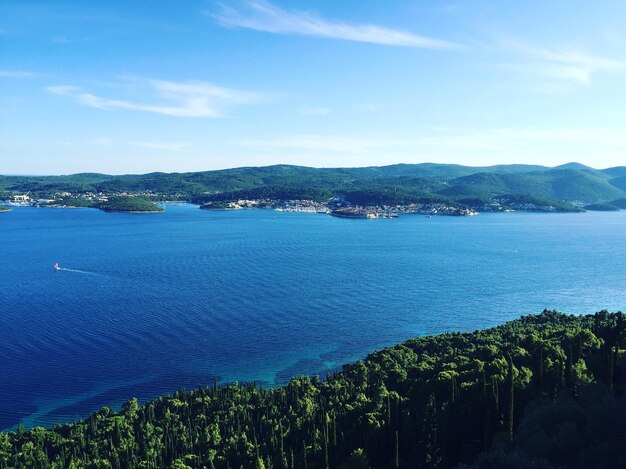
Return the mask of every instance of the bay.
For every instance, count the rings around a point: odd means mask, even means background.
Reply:
[[[483,214],[471,218],[406,216],[391,220],[349,220],[322,215],[259,210],[216,212],[182,204],[157,214],[107,213],[91,209],[42,209],[18,207],[0,217],[0,429],[53,425],[83,418],[104,405],[118,406],[132,396],[145,400],[180,389],[237,381],[254,381],[267,386],[280,385],[296,374],[321,375],[372,351],[418,335],[485,328],[546,308],[575,313],[625,309],[626,295],[626,212],[567,214]],[[56,272],[51,268],[56,261],[62,268]]]

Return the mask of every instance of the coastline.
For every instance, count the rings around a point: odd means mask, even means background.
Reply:
[[[219,430],[220,439],[214,442],[215,453],[224,464],[213,467],[226,467],[238,447],[238,435],[249,441],[261,441],[256,451],[262,451],[267,455],[278,454],[273,433],[255,425],[257,421],[267,424],[267,415],[271,415],[271,426],[281,429],[283,424],[299,434],[297,438],[284,438],[284,445],[292,455],[305,436],[326,423],[330,435],[338,434],[345,443],[340,459],[355,453],[353,447],[365,447],[368,454],[375,454],[381,440],[375,432],[362,438],[362,427],[353,424],[364,414],[382,429],[394,411],[406,416],[415,407],[423,414],[433,407],[415,391],[417,385],[431,396],[438,395],[443,405],[435,410],[441,421],[452,422],[450,431],[463,432],[460,425],[471,426],[471,434],[478,434],[485,424],[483,419],[467,420],[465,414],[481,415],[484,393],[488,382],[493,396],[509,382],[515,384],[515,404],[504,407],[511,419],[497,421],[482,449],[486,452],[504,431],[514,434],[523,427],[525,415],[546,392],[555,392],[558,399],[567,399],[572,392],[594,398],[599,388],[608,397],[614,386],[623,386],[624,377],[610,373],[600,344],[613,334],[617,335],[622,314],[603,310],[594,314],[573,315],[545,309],[540,313],[521,315],[497,325],[468,332],[457,331],[414,336],[374,350],[356,361],[346,362],[335,371],[323,376],[291,374],[292,378],[285,384],[269,388],[257,382],[207,383],[191,390],[182,389],[144,400],[134,398],[103,407],[82,418],[72,414],[62,425],[21,427],[2,433],[8,453],[17,461],[28,445],[43,444],[42,461],[54,464],[86,460],[110,460],[123,461],[118,467],[144,467],[129,463],[142,457],[141,446],[146,433],[135,429],[139,422],[154,427],[156,436],[166,431],[174,420],[182,423],[173,430],[184,436],[194,428]],[[564,382],[558,373],[566,367],[566,351],[572,345],[567,339],[577,333],[586,346],[580,354],[581,382]],[[161,448],[162,467],[173,467],[178,455],[203,457],[202,449],[181,437],[184,447],[172,454]],[[558,358],[557,365],[544,371],[544,360],[527,361],[534,351],[531,336],[540,344],[548,344]],[[242,399],[247,405],[237,418],[248,418],[250,424],[242,429],[229,425],[222,408],[241,408]],[[375,410],[365,413],[369,408],[355,412],[364,395],[374,396]],[[405,426],[402,431],[414,440],[422,424],[419,419],[415,427]],[[50,411],[54,404],[37,408],[28,424]],[[294,412],[293,402],[304,402],[310,410],[306,412]],[[311,460],[323,461],[324,451],[311,452]],[[78,395],[77,399],[97,395],[101,388]],[[341,403],[332,408],[332,419],[326,412],[328,401]],[[526,378],[516,384],[512,380],[515,372]],[[504,341],[515,353],[499,349]],[[122,436],[113,444],[112,429]],[[554,391],[549,387],[552,382],[563,383]],[[380,393],[381,387],[394,389],[393,393]],[[484,366],[485,356],[497,366]],[[381,376],[380,381],[366,380],[367,376]],[[442,437],[439,451],[448,447]],[[552,422],[554,413],[550,411],[546,423]],[[464,462],[481,456],[478,451]],[[454,412],[461,404],[466,412]],[[515,416],[523,420],[513,427]],[[68,398],[62,403],[75,402],[75,398]],[[129,447],[135,459],[128,457]],[[457,365],[451,373],[450,363]],[[353,388],[360,392],[345,392]]]
[[[135,214],[142,213],[162,213],[166,210],[165,209],[159,210],[149,210],[145,211],[137,210],[118,210],[104,209],[96,207],[92,207],[98,209],[104,212],[113,213],[137,213]],[[90,207],[85,207],[88,208]]]
[[[191,202],[170,201],[172,202],[157,202],[162,205],[187,205],[196,207],[202,210],[218,212],[228,212],[254,210],[270,210],[278,212],[301,213],[327,215],[337,218],[361,220],[382,219],[395,219],[405,215],[409,216],[440,217],[469,218],[483,214],[491,214],[532,213],[549,215],[554,214],[582,214],[590,212],[599,212],[594,210],[581,210],[577,211],[563,210],[534,210],[530,209],[489,211],[480,212],[471,210],[466,213],[457,211],[451,212],[411,211],[402,211],[398,212],[385,210],[361,209],[359,213],[339,213],[330,209],[325,211],[317,210],[304,210],[300,208],[292,209],[281,206],[248,206],[226,207],[213,207]],[[92,206],[50,205],[23,205],[19,207],[29,208],[64,209],[96,209],[110,213],[126,213],[143,214],[162,213],[166,211],[166,207],[162,207],[161,210],[122,210],[110,209]],[[0,210],[0,214],[12,212],[12,207],[7,210]],[[615,210],[610,213],[618,212],[623,210]]]

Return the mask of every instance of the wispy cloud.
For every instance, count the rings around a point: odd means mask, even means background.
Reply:
[[[367,137],[363,138],[322,135],[299,135],[270,139],[254,139],[242,140],[235,142],[239,145],[261,149],[280,150],[324,151],[339,153],[365,153],[382,150],[438,147],[439,148],[457,148],[481,150],[494,150],[494,143],[483,137],[472,135],[470,139],[462,135],[449,135],[443,136],[429,136],[414,138],[383,138]]]
[[[366,153],[377,151],[394,149],[394,151],[402,148],[409,149],[437,148],[487,150],[494,150],[496,142],[489,136],[474,134],[470,135],[456,134],[447,134],[445,135],[434,135],[412,138],[384,138],[366,137],[362,138],[348,137],[340,137],[328,135],[299,135],[270,139],[258,139],[242,140],[235,142],[239,145],[260,149],[275,150],[322,151],[338,153]]]
[[[528,140],[533,140],[573,146],[586,150],[603,147],[610,148],[623,152],[626,151],[626,134],[622,128],[595,128],[565,127],[563,128],[542,129],[534,128],[521,128],[499,129],[490,133],[495,138],[499,138],[503,141],[512,143],[515,141],[522,142]]]
[[[593,76],[601,72],[621,72],[626,70],[626,62],[588,53],[581,50],[566,48],[554,48],[534,46],[517,41],[506,39],[500,43],[504,49],[513,52],[519,56],[519,60],[505,63],[505,67],[513,70],[518,73],[531,74],[541,77],[545,80],[556,82],[567,83],[578,86],[588,86],[592,84]]]
[[[444,128],[435,131],[428,137],[405,140],[406,145],[418,147],[443,148],[466,150],[477,150],[505,155],[521,154],[531,148],[533,152],[555,153],[551,157],[556,155],[566,158],[583,154],[587,157],[597,151],[615,150],[626,151],[626,135],[622,129],[618,128],[560,127],[549,128],[527,127],[502,127],[479,130]]]
[[[450,151],[475,152],[506,155],[512,152],[516,154],[530,148],[543,147],[569,154],[573,152],[579,154],[597,149],[626,152],[626,134],[621,128],[558,128],[544,129],[529,127],[504,127],[481,130],[461,129],[434,129],[426,135],[406,138],[346,137],[327,135],[297,135],[266,139],[250,139],[233,142],[238,145],[263,150],[281,150],[317,151],[347,154],[352,153],[360,154],[384,152]]]
[[[176,82],[153,80],[147,82],[148,90],[159,102],[155,104],[120,99],[101,97],[74,86],[50,86],[46,88],[50,93],[73,98],[80,104],[99,109],[108,110],[117,109],[147,112],[176,117],[185,117],[208,118],[223,117],[225,109],[234,105],[257,103],[264,99],[264,95],[256,92],[244,91],[222,87],[206,82]]]
[[[135,147],[150,149],[158,150],[175,151],[180,151],[186,148],[187,146],[186,144],[175,142],[163,142],[141,141],[133,141],[129,144]]]
[[[223,6],[221,12],[212,16],[216,17],[220,24],[227,27],[237,27],[278,34],[291,35],[313,36],[392,46],[435,49],[441,49],[460,48],[460,44],[444,40],[418,35],[411,32],[370,24],[353,24],[337,21],[328,20],[311,12],[303,11],[286,11],[270,3],[260,0],[256,1],[252,0],[245,2],[243,11],[229,6]]]
[[[35,73],[25,71],[15,70],[0,70],[0,77],[15,78],[24,78],[33,77]]]

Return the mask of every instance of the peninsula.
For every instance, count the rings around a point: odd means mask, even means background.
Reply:
[[[626,460],[625,435],[618,429],[626,415],[624,353],[626,349],[626,321],[623,314],[603,312],[586,316],[570,316],[547,310],[488,330],[416,338],[373,354],[321,379],[297,376],[284,386],[267,390],[254,384],[233,384],[178,392],[141,405],[133,398],[117,412],[106,406],[83,421],[46,429],[39,427],[0,434],[0,467],[215,468],[369,468],[427,467],[450,468],[466,463],[475,468],[512,467],[616,467],[614,462]]]
[[[114,197],[109,197],[105,200],[94,203],[93,207],[106,211],[116,211],[140,213],[151,213],[164,211],[164,209],[152,201],[143,197],[131,196],[112,196]]]

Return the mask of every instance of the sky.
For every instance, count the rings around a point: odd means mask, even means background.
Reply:
[[[110,0],[106,2],[0,0],[0,174],[32,174],[181,172],[286,163],[319,167],[360,166],[430,162],[481,165],[523,163],[553,166],[573,161],[601,168],[626,164],[626,3],[620,0],[588,1],[502,0],[443,1],[413,0],[340,2],[335,0],[135,1]]]

